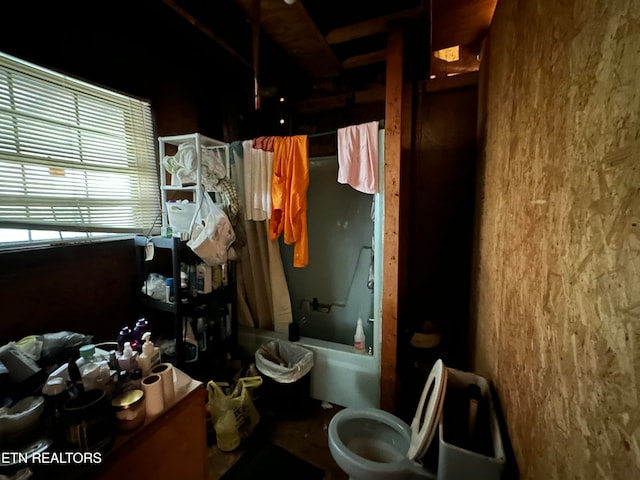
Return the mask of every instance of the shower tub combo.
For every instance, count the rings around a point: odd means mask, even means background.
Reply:
[[[379,407],[380,383],[381,303],[383,208],[383,168],[379,173],[379,193],[372,195],[363,194],[336,182],[337,157],[310,158],[310,182],[308,194],[309,264],[306,268],[292,268],[292,246],[280,244],[285,274],[289,286],[293,318],[300,326],[300,338],[296,343],[314,352],[314,365],[310,373],[310,393],[313,398],[346,407]],[[261,345],[272,340],[288,340],[286,333],[239,326],[238,333],[238,344],[242,354],[253,356]],[[356,353],[352,345],[358,315],[362,316],[367,338],[366,342],[367,354]],[[380,131],[379,165],[383,165],[383,131]]]

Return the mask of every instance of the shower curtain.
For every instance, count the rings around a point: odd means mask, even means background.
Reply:
[[[267,211],[262,217],[256,206],[269,204],[263,199],[255,199],[253,194],[248,199],[246,192],[254,192],[256,183],[264,182],[265,169],[271,170],[268,164],[272,159],[273,152],[266,152],[252,148],[252,140],[234,142],[230,144],[230,156],[231,176],[236,184],[242,208],[239,216],[246,236],[245,246],[240,250],[237,265],[237,274],[238,322],[242,325],[281,332],[287,332],[292,319],[291,303],[279,249],[278,240],[269,240],[269,221]],[[267,195],[267,190],[262,189],[263,193]],[[246,217],[256,218],[261,220],[254,220]]]

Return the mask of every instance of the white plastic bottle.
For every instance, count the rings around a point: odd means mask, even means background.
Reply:
[[[362,323],[361,314],[360,314],[357,321],[357,325],[356,330],[354,336],[354,350],[358,353],[365,353],[366,349],[365,344],[366,344],[366,340],[364,332]]]
[[[160,356],[161,356],[159,347],[156,347],[150,339],[151,333],[149,332],[145,332],[142,338],[144,343],[142,345],[142,351],[137,360],[138,366],[142,371],[143,378],[149,375],[152,367],[160,363]]]
[[[118,360],[121,369],[126,371],[130,373],[137,368],[137,352],[134,352],[131,346],[131,342],[125,342],[123,351]]]

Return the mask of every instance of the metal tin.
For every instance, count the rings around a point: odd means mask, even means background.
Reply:
[[[115,415],[117,420],[119,429],[125,431],[134,429],[143,424],[146,416],[145,401],[144,391],[139,389],[133,389],[122,393],[112,399],[111,404],[115,411]]]

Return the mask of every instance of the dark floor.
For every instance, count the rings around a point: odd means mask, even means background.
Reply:
[[[349,476],[342,472],[333,459],[328,446],[328,426],[331,419],[343,407],[325,404],[328,408],[324,408],[320,402],[313,401],[308,415],[300,420],[287,420],[267,409],[260,408],[260,420],[250,438],[250,442],[269,441],[324,471],[324,480],[345,480]],[[248,442],[244,441],[239,448],[231,452],[222,452],[215,443],[215,434],[212,434],[208,454],[208,472],[210,480],[215,480],[222,477],[242,455]],[[277,472],[264,472],[265,478],[270,473],[277,475]]]

